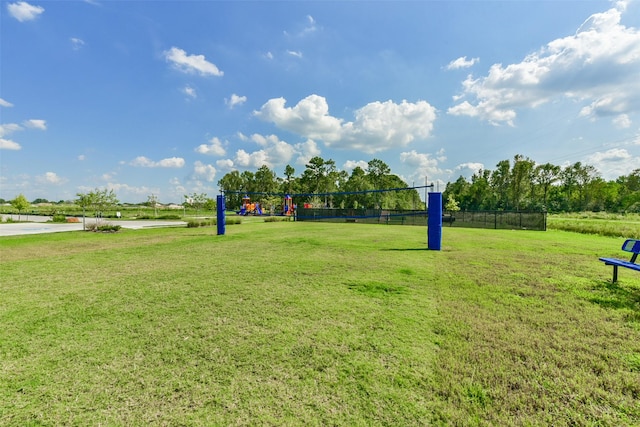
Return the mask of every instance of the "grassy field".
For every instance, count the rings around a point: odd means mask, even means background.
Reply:
[[[611,268],[598,261],[598,256],[623,256],[620,249],[623,239],[558,231],[539,232],[443,228],[443,251],[427,251],[425,228],[354,224],[249,222],[228,227],[226,236],[215,236],[215,228],[126,230],[113,234],[75,232],[0,238],[0,425],[394,425],[567,425],[640,426],[640,274],[623,268],[618,285],[611,284]]]
[[[580,213],[548,214],[547,225],[549,229],[569,231],[590,234],[597,234],[605,236],[635,238],[640,240],[640,214],[623,214],[584,212]]]

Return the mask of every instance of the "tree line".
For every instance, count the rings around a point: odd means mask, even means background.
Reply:
[[[498,162],[494,170],[486,169],[478,171],[468,180],[461,176],[454,182],[448,183],[442,197],[451,204],[467,211],[481,210],[530,211],[571,212],[585,211],[640,212],[640,169],[636,169],[628,175],[609,181],[603,180],[594,166],[577,162],[563,167],[549,163],[538,164],[526,156],[515,155],[513,161],[503,160]]]
[[[640,212],[640,169],[636,169],[629,174],[606,182],[593,166],[578,162],[563,167],[549,163],[539,164],[519,154],[512,159],[499,161],[494,170],[487,169],[479,170],[469,179],[461,176],[454,182],[447,183],[443,196],[448,206],[468,211],[481,210],[572,212],[583,211]],[[299,205],[309,203],[316,207],[386,209],[422,209],[420,194],[416,189],[402,191],[380,192],[375,190],[408,187],[407,183],[392,172],[386,163],[378,159],[371,159],[365,168],[357,166],[349,173],[336,167],[335,161],[316,156],[309,160],[301,174],[296,177],[296,171],[290,164],[284,168],[284,177],[278,177],[275,171],[264,165],[255,172],[234,170],[224,175],[218,182],[220,190],[226,192],[228,209],[239,209],[244,195],[249,194],[254,202],[259,202],[264,206],[277,208],[283,204],[282,194],[305,194],[293,202]],[[78,193],[75,203],[85,209],[100,211],[107,204],[114,205],[119,203],[112,191],[96,189],[86,193]],[[215,210],[215,201],[204,194],[184,195],[184,207],[207,210]],[[29,204],[22,194],[9,202],[21,213]],[[157,207],[157,198],[152,194],[144,205]],[[46,202],[46,199],[36,199],[33,203]]]
[[[293,202],[299,205],[307,202],[315,207],[344,208],[421,209],[420,196],[415,189],[402,191],[384,192],[376,192],[375,190],[395,188],[404,188],[409,187],[401,178],[391,172],[390,168],[383,160],[375,159],[368,162],[366,168],[356,166],[350,174],[337,168],[334,160],[316,156],[311,158],[300,175],[296,177],[296,171],[290,164],[285,167],[284,178],[279,178],[274,171],[264,165],[255,172],[234,170],[223,176],[218,183],[221,190],[225,192],[228,208],[235,209],[241,205],[243,196],[247,193],[255,201],[260,202],[264,206],[280,206],[283,202],[281,194],[305,194]]]

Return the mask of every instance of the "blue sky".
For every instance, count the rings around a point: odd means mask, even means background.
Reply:
[[[254,171],[264,163],[281,176],[289,163],[299,176],[312,156],[334,159],[338,168],[349,171],[378,157],[410,185],[437,181],[440,186],[482,168],[493,169],[498,162],[520,153],[539,163],[567,164],[579,161],[594,165],[604,179],[613,179],[640,167],[640,1],[330,1],[2,1],[0,11],[0,197],[10,200],[22,192],[27,198],[74,199],[76,194],[98,187],[114,189],[121,202],[143,202],[153,193],[161,203],[182,202],[185,194],[206,193],[211,197],[218,193],[217,181],[232,169]]]

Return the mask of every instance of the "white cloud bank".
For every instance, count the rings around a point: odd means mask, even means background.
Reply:
[[[163,159],[159,161],[153,161],[148,158],[144,156],[139,156],[133,160],[129,165],[138,167],[159,168],[181,168],[185,165],[185,161],[183,158],[175,157]]]
[[[298,102],[294,107],[285,107],[286,102],[285,98],[274,98],[266,102],[259,111],[254,111],[254,115],[263,120],[271,122],[280,128],[310,139],[322,141],[327,147],[356,150],[371,154],[391,148],[404,147],[417,139],[426,139],[431,133],[436,116],[436,109],[425,101],[410,103],[404,100],[398,104],[391,101],[370,103],[354,112],[355,120],[348,122],[329,115],[329,107],[325,98],[316,94],[312,94]]]
[[[172,48],[164,52],[165,59],[169,62],[172,63],[175,68],[186,73],[198,73],[203,76],[217,76],[221,77],[224,73],[214,64],[206,60],[205,55],[189,55],[183,50],[173,46]]]
[[[615,148],[602,152],[597,152],[589,156],[585,159],[585,163],[592,165],[601,173],[603,178],[607,180],[613,180],[621,176],[629,174],[631,170],[637,169],[640,164],[640,157],[634,156],[625,149],[621,148]]]
[[[615,8],[593,15],[585,21],[574,35],[554,40],[538,51],[527,56],[522,62],[508,65],[494,64],[486,77],[475,78],[470,75],[463,83],[463,95],[453,98],[457,101],[469,98],[448,109],[449,114],[477,117],[495,124],[513,125],[517,108],[536,107],[558,97],[564,97],[587,103],[579,115],[592,117],[617,116],[640,111],[640,31],[636,28],[623,26],[620,21],[625,8],[625,2],[618,2]],[[619,119],[618,124],[628,126],[628,119]]]
[[[34,6],[24,1],[20,1],[15,3],[9,3],[7,6],[7,10],[10,15],[14,18],[20,22],[30,21],[35,19],[44,12],[44,8],[40,6]]]

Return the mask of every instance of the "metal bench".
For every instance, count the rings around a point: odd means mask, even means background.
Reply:
[[[640,271],[640,264],[637,264],[636,261],[640,252],[640,240],[631,239],[627,239],[622,246],[622,250],[628,252],[632,253],[631,259],[627,261],[615,258],[599,258],[599,260],[604,262],[606,266],[607,265],[613,266],[613,278],[612,282],[615,283],[618,281],[618,267],[628,268],[633,270]]]

